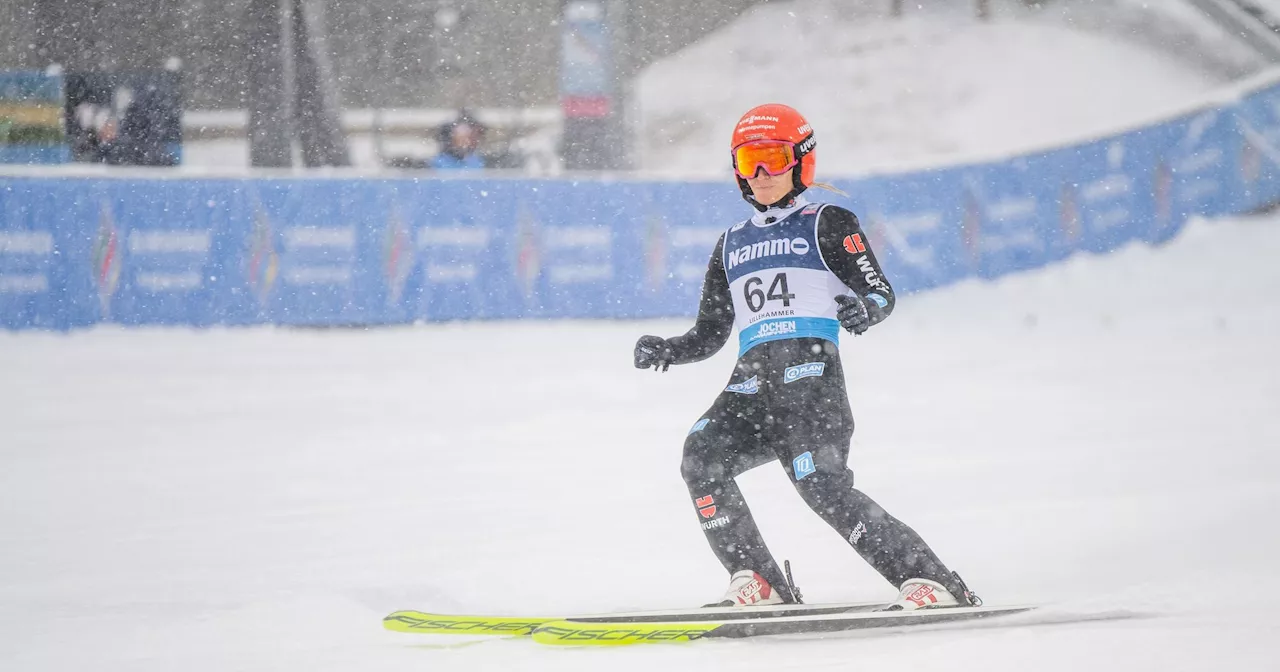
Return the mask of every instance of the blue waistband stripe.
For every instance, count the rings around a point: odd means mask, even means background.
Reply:
[[[839,344],[839,321],[828,318],[796,317],[794,318],[777,318],[762,321],[739,332],[740,347],[739,356],[761,343],[778,340],[797,338],[818,338]]]

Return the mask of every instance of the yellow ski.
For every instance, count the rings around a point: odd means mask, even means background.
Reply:
[[[827,610],[817,613],[794,610],[792,614],[780,616],[740,609],[748,617],[733,618],[711,617],[660,622],[652,618],[619,618],[600,617],[574,618],[552,621],[537,626],[532,633],[533,640],[541,644],[580,646],[612,646],[655,643],[687,642],[707,638],[740,638],[789,634],[810,634],[949,623],[995,618],[1033,611],[1034,606],[988,607],[980,606],[885,612],[881,611],[853,610],[835,611]]]
[[[815,605],[797,604],[745,609],[737,607],[721,607],[615,613],[596,615],[541,617],[495,616],[440,614],[408,610],[394,612],[383,619],[384,628],[398,632],[424,634],[528,636],[538,627],[555,621],[659,623],[711,621],[721,622],[802,614],[826,614],[871,611],[881,606],[883,602],[869,603],[819,604]],[[665,641],[655,634],[650,636],[655,641]],[[655,633],[664,628],[652,628]]]

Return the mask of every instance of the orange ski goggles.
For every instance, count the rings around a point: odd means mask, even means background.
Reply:
[[[798,164],[793,143],[782,140],[758,140],[745,143],[735,148],[733,154],[734,167],[738,176],[744,179],[753,178],[761,167],[770,175],[775,176],[783,174]]]

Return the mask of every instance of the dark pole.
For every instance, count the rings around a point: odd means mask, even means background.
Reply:
[[[324,24],[319,5],[313,0],[294,0],[292,16],[293,30],[292,51],[294,67],[295,103],[295,118],[303,165],[310,167],[321,166],[350,166],[350,160],[341,126],[337,87],[328,55]]]
[[[630,29],[630,8],[624,0],[609,0],[606,6],[611,43],[612,73],[615,83],[613,97],[613,106],[606,135],[610,150],[603,167],[610,169],[626,169],[632,167],[632,136],[629,123],[631,116],[633,69],[630,51],[631,38]]]
[[[292,165],[292,127],[289,121],[289,99],[284,58],[284,30],[280,0],[249,0],[245,18],[247,57],[247,82],[249,117],[247,132],[250,148],[250,164],[256,167],[288,167]]]

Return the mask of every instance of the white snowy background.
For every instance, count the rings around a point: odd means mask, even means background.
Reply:
[[[603,650],[541,648],[527,641],[416,637],[382,631],[380,617],[395,609],[538,615],[695,605],[719,597],[726,580],[699,530],[678,471],[684,434],[724,385],[734,353],[660,375],[631,368],[631,347],[639,334],[681,334],[688,321],[476,323],[358,330],[97,328],[66,334],[0,332],[0,669],[141,671],[493,669],[618,670],[1270,670],[1280,621],[1268,597],[1280,578],[1280,419],[1280,217],[1196,223],[1164,248],[1134,245],[1104,258],[1084,254],[1052,268],[903,298],[891,320],[842,346],[857,425],[851,462],[860,486],[916,529],[991,604],[1042,603],[1062,614],[1133,610],[1149,618],[1077,624],[771,639]],[[903,24],[895,63],[923,78],[917,91],[962,91],[969,101],[995,100],[1017,81],[1035,93],[993,124],[988,112],[951,108],[937,131],[892,130],[928,110],[911,91],[865,103],[867,113],[841,120],[833,87],[805,102],[831,159],[892,134],[895,158],[968,151],[1016,136],[1029,116],[1058,114],[1036,75],[1095,84],[1103,97],[1052,119],[1061,139],[1123,123],[1212,89],[1212,79],[1114,41],[1055,48],[1077,39],[1056,28],[995,39],[992,27],[936,39],[924,24]],[[895,593],[795,496],[780,467],[764,466],[742,477],[744,490],[776,556],[791,559],[810,602],[889,599]],[[669,155],[693,172],[711,170],[722,133],[708,131],[717,149]],[[921,47],[941,40],[975,59],[965,63]],[[1000,77],[960,79],[976,62]],[[1052,139],[1039,130],[1003,144]]]

